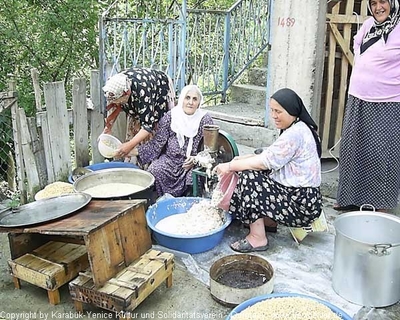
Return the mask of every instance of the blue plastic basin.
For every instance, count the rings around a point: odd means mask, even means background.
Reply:
[[[94,164],[84,167],[93,171],[96,171],[104,169],[115,168],[138,168],[138,166],[132,163],[127,162],[115,161],[112,161],[108,162],[103,162]],[[68,178],[68,182],[72,184],[74,183],[73,179],[71,174]]]
[[[149,207],[146,213],[147,224],[153,233],[153,237],[157,243],[168,248],[192,254],[208,251],[218,245],[223,238],[224,232],[231,222],[231,216],[226,211],[225,214],[226,220],[224,224],[211,232],[199,235],[178,235],[172,234],[158,230],[155,226],[159,221],[169,216],[187,212],[193,204],[206,199],[197,197],[177,197],[158,201],[153,205]]]
[[[341,309],[325,301],[311,296],[293,293],[279,293],[275,294],[268,294],[255,297],[251,299],[247,300],[240,304],[231,311],[227,316],[226,320],[230,320],[232,316],[257,303],[263,301],[267,299],[287,297],[296,297],[312,299],[330,308],[333,312],[344,320],[352,320],[352,318]]]

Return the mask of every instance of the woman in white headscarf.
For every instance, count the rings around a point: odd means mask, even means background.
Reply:
[[[196,85],[188,85],[182,89],[177,106],[170,110],[160,121],[154,136],[150,141],[141,145],[134,149],[133,154],[137,155],[139,164],[143,165],[151,163],[147,170],[155,176],[155,186],[158,196],[168,193],[176,197],[184,195],[192,186],[192,173],[193,165],[192,156],[196,155],[203,137],[203,126],[213,124],[211,116],[200,108],[203,98],[201,91]]]

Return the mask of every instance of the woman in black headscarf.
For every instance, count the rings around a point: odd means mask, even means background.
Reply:
[[[307,111],[300,97],[292,89],[284,88],[276,92],[270,99],[271,116],[280,132],[278,139],[260,154],[237,157],[231,162],[220,164],[213,170],[220,176],[233,171],[240,173],[239,180],[231,198],[229,210],[233,217],[250,226],[250,233],[243,239],[231,244],[231,248],[236,251],[243,252],[263,251],[268,249],[268,242],[265,225],[272,227],[278,223],[291,227],[304,227],[308,226],[321,215],[322,205],[322,199],[320,191],[321,175],[321,166],[320,162],[321,150],[320,140],[317,133],[317,126]]]

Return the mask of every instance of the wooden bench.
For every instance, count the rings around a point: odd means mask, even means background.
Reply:
[[[109,280],[101,288],[96,288],[90,271],[81,274],[75,279],[69,283],[69,288],[75,307],[78,312],[83,312],[83,303],[94,305],[103,309],[115,312],[119,318],[130,319],[130,313],[165,280],[167,288],[172,287],[172,273],[174,266],[174,256],[173,254],[150,249],[143,255],[117,274],[116,276]]]
[[[50,241],[36,249],[13,260],[8,261],[13,278],[14,284],[17,289],[21,288],[20,279],[47,290],[49,301],[54,306],[60,302],[60,296],[58,288],[78,276],[79,272],[88,268],[89,264],[87,253],[85,246],[77,244]]]

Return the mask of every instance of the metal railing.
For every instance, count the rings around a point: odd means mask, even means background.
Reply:
[[[168,5],[161,1],[135,2],[135,6],[129,1],[120,1],[116,0],[100,17],[100,70],[103,82],[112,74],[133,66],[145,66],[165,71],[174,81],[178,93],[185,84],[194,83],[199,85],[205,96],[221,96],[220,101],[225,102],[227,98],[227,92],[229,88],[269,45],[270,19],[270,0],[240,0],[227,10],[215,10],[187,9],[186,0],[179,4],[174,0]]]

